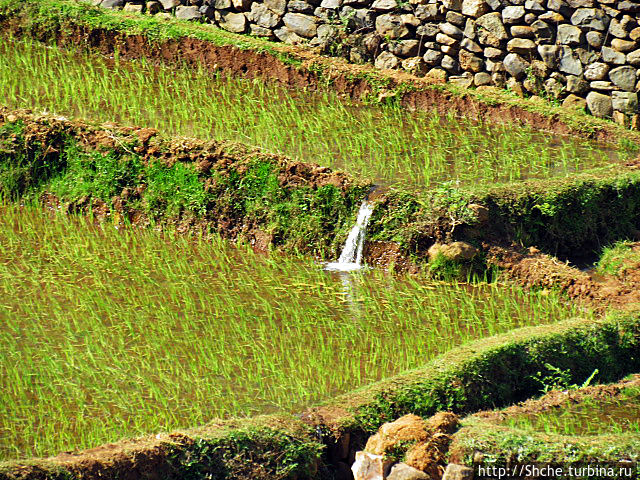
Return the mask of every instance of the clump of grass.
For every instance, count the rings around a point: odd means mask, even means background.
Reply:
[[[614,276],[623,276],[626,270],[640,265],[640,251],[635,242],[627,241],[620,241],[609,247],[604,248],[596,266],[596,271],[602,274],[606,274]]]
[[[580,169],[604,164],[618,157],[627,158],[623,146],[618,152],[604,151],[594,143],[552,137],[523,127],[492,126],[434,113],[410,113],[395,104],[374,107],[353,104],[330,92],[293,92],[265,81],[230,78],[191,68],[171,68],[154,66],[144,60],[127,63],[116,57],[112,60],[83,53],[63,51],[26,40],[3,38],[0,42],[0,93],[10,106],[45,110],[72,117],[77,116],[100,121],[111,121],[155,127],[167,133],[236,140],[302,160],[339,168],[374,179],[381,184],[399,183],[418,188],[449,180],[459,180],[466,183],[508,181],[532,177],[565,176]]]
[[[232,248],[216,238],[208,241],[105,225],[97,228],[88,222],[30,208],[3,207],[0,235],[0,313],[4,325],[0,331],[0,383],[0,458],[51,454],[66,449],[86,447],[128,436],[201,424],[215,417],[297,409],[421,364],[456,345],[525,325],[544,324],[576,315],[577,311],[556,295],[526,293],[516,287],[492,284],[433,283],[420,276],[398,279],[376,272],[344,278],[327,274],[311,261],[293,257],[260,257],[244,247]]]
[[[507,419],[506,424],[512,427],[525,430],[571,436],[634,433],[640,433],[640,389],[631,387],[624,390],[616,398],[608,400],[596,399],[588,397],[580,403],[560,407],[534,415],[523,415]]]

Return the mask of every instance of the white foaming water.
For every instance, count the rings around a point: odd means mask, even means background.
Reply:
[[[362,256],[366,232],[366,228],[369,220],[373,212],[373,204],[366,201],[364,201],[359,210],[356,223],[350,232],[344,246],[340,256],[337,262],[329,263],[325,266],[325,270],[338,271],[354,271],[362,268]]]

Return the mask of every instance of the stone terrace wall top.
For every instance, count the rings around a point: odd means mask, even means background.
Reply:
[[[640,87],[640,2],[606,0],[250,0],[84,0],[108,8],[117,8],[209,22],[234,33],[244,33],[292,44],[305,44],[318,47],[325,53],[342,56],[355,63],[373,62],[379,68],[407,70],[419,76],[427,75],[469,87],[495,86],[510,89],[520,95],[539,95],[572,108],[588,108],[592,114],[638,128],[638,91]]]

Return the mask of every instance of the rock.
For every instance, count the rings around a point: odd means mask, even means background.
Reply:
[[[375,67],[381,69],[394,69],[398,67],[400,60],[394,55],[390,52],[384,50],[375,60]]]
[[[442,59],[441,64],[442,68],[443,68],[450,73],[455,73],[458,71],[459,67],[458,63],[454,58],[449,55],[444,55]]]
[[[610,23],[608,33],[612,36],[622,39],[626,38],[631,30],[630,25],[630,21],[631,17],[626,16],[620,20],[613,18]]]
[[[479,42],[483,45],[497,48],[500,47],[500,42],[509,38],[501,19],[501,15],[498,13],[490,13],[479,17],[476,21],[476,31]]]
[[[448,80],[449,83],[454,84],[462,88],[470,88],[473,84],[473,76],[470,72],[466,72],[462,75],[450,76]]]
[[[567,92],[575,94],[582,94],[586,93],[589,87],[589,83],[582,78],[570,74],[567,78],[567,83],[566,88]]]
[[[613,49],[619,52],[628,52],[636,48],[636,42],[632,41],[616,38],[612,40],[611,45]]]
[[[602,80],[606,77],[608,73],[610,68],[607,64],[598,62],[587,65],[584,71],[584,76],[587,80],[591,81],[598,80]]]
[[[415,15],[411,14],[401,14],[400,17],[401,22],[405,25],[409,26],[418,27],[421,23],[420,21]]]
[[[481,16],[490,11],[490,7],[485,0],[463,0],[462,5],[462,14],[471,17],[476,18]]]
[[[261,37],[265,37],[269,38],[274,36],[272,31],[270,29],[262,27],[258,25],[252,24],[249,25],[250,29],[249,31],[251,35]]]
[[[590,82],[590,89],[593,90],[609,92],[616,90],[617,88],[612,82],[606,81],[592,81],[594,82]]]
[[[450,46],[458,44],[457,40],[442,33],[438,33],[436,36],[436,42],[442,45]]]
[[[384,14],[377,17],[375,27],[377,33],[384,37],[388,37],[390,39],[399,39],[406,38],[410,32],[400,15],[394,14]]]
[[[378,455],[382,455],[389,449],[400,443],[405,443],[409,441],[423,441],[429,438],[429,433],[427,430],[427,424],[421,417],[412,414],[408,414],[392,422],[387,422],[380,427],[377,433],[369,438],[365,447],[365,451]]]
[[[230,9],[232,6],[232,1],[230,0],[215,0],[214,5],[215,9],[219,10]]]
[[[442,52],[446,55],[449,55],[453,57],[457,56],[459,51],[458,45],[454,45],[450,46],[446,45],[443,45],[440,47]]]
[[[488,47],[484,49],[483,53],[484,57],[495,61],[496,60],[501,58],[504,54],[502,50],[491,47]]]
[[[564,46],[560,48],[560,50],[558,65],[559,70],[562,72],[574,75],[582,75],[583,71],[583,66],[575,51],[569,47]]]
[[[531,71],[532,75],[536,77],[541,79],[546,78],[549,74],[549,70],[547,66],[543,61],[539,60],[533,60],[531,63]]]
[[[557,34],[557,39],[558,43],[565,45],[579,45],[581,42],[582,31],[578,27],[568,24],[558,25]]]
[[[637,79],[636,76],[636,69],[630,66],[623,66],[614,69],[609,72],[609,79],[617,86],[623,90],[630,92],[634,91]]]
[[[459,13],[452,11],[448,11],[446,14],[446,21],[455,25],[459,27],[464,28],[466,21],[467,20],[465,16]]]
[[[428,23],[419,26],[416,31],[416,35],[421,36],[427,38],[434,38],[440,31],[439,25],[432,23]]]
[[[519,55],[514,53],[510,53],[504,58],[503,63],[506,70],[509,74],[518,80],[525,78],[530,64]]]
[[[386,12],[395,9],[398,5],[396,0],[375,0],[371,6],[372,9],[376,11]]]
[[[283,20],[284,24],[293,32],[302,37],[311,38],[315,36],[317,32],[317,20],[313,17],[308,15],[297,13],[288,13],[284,15]]]
[[[446,35],[453,38],[461,39],[463,36],[463,31],[454,25],[449,23],[443,23],[439,25],[440,31]]]
[[[125,5],[123,10],[127,12],[136,13],[142,13],[144,6],[145,5],[139,4],[135,4],[129,3]]]
[[[627,116],[624,113],[617,111],[614,110],[612,116],[612,121],[616,123],[623,126],[623,127],[628,128],[629,124],[629,120]]]
[[[530,55],[536,48],[536,44],[532,40],[521,38],[514,38],[508,42],[507,47],[507,51],[512,53],[516,53],[520,55]]]
[[[219,12],[220,14],[220,18],[218,21],[220,27],[228,31],[236,33],[241,33],[245,32],[247,24],[245,15],[241,13],[234,13],[230,12],[226,13]]]
[[[391,53],[402,58],[417,56],[420,45],[420,42],[416,40],[400,40],[402,41],[388,43],[388,49]]]
[[[390,472],[388,476],[387,475],[387,480],[429,480],[430,478],[427,474],[404,463],[398,463],[392,467]]]
[[[485,72],[479,72],[474,75],[474,84],[477,88],[479,86],[489,85],[493,82],[492,81],[491,75]]]
[[[595,30],[602,31],[606,30],[609,24],[609,17],[601,10],[593,8],[578,8],[571,17],[571,23],[576,26],[582,27]]]
[[[442,17],[440,13],[437,5],[433,4],[429,4],[427,5],[419,5],[416,7],[415,14],[420,20],[428,22],[437,21]]]
[[[556,99],[561,97],[565,89],[564,85],[556,78],[548,78],[544,83],[544,90],[551,96]]]
[[[442,0],[442,5],[443,3],[444,8],[448,10],[461,11],[462,7],[462,0]]]
[[[537,17],[541,20],[546,22],[547,21],[557,24],[563,23],[565,21],[565,17],[562,15],[558,13],[554,12],[547,12]]]
[[[146,3],[146,12],[149,14],[154,15],[162,10],[162,6],[159,1],[155,0],[153,0]]]
[[[621,11],[631,13],[639,13],[640,11],[640,3],[636,1],[623,1],[617,4],[617,8]]]
[[[325,9],[334,10],[339,8],[343,5],[341,0],[322,0],[320,7]]]
[[[287,7],[286,0],[264,0],[264,5],[269,9],[275,13],[282,16],[285,12]]]
[[[426,63],[422,57],[413,57],[405,59],[401,62],[402,68],[412,74],[421,77],[425,75],[428,68]]]
[[[471,52],[476,53],[482,53],[483,49],[476,43],[468,38],[464,38],[461,43],[461,47]]]
[[[286,26],[282,26],[282,27],[273,31],[274,35],[281,41],[285,43],[295,45],[305,43],[306,39],[298,35]]]
[[[514,24],[519,22],[523,18],[525,14],[525,10],[523,6],[517,6],[508,6],[503,9],[501,14],[504,24]]]
[[[175,17],[179,19],[192,21],[201,19],[202,15],[199,10],[198,6],[177,6],[175,12]]]
[[[601,48],[604,42],[604,37],[602,33],[595,31],[589,31],[586,35],[586,39],[588,44],[592,47],[596,49],[597,49]]]
[[[440,62],[443,56],[442,52],[436,50],[428,49],[423,56],[423,58],[427,65],[431,66],[438,65],[439,65]]]
[[[541,20],[537,20],[531,23],[531,27],[534,31],[535,39],[540,43],[553,43],[555,38],[555,29],[553,28],[547,23]]]
[[[447,72],[442,69],[438,68],[433,68],[424,76],[427,77],[433,81],[440,83],[442,83],[446,82],[447,78]]]
[[[472,480],[474,475],[474,469],[466,466],[454,464],[450,463],[445,470],[442,480]]]
[[[582,111],[586,109],[587,105],[587,101],[585,99],[578,96],[574,94],[571,94],[563,101],[562,106],[563,108]]]
[[[640,27],[636,27],[630,32],[629,37],[632,39],[630,40],[636,41],[640,40]]]
[[[459,60],[460,66],[463,70],[468,71],[475,73],[481,72],[484,67],[484,61],[483,59],[472,54],[472,53],[465,50],[461,50],[459,54]]]
[[[625,92],[614,91],[612,94],[612,106],[614,110],[622,112],[622,113],[632,115],[638,113],[638,94],[630,92]]]
[[[466,242],[458,241],[450,244],[443,244],[437,243],[431,246],[428,251],[429,260],[431,261],[440,255],[441,255],[450,260],[456,261],[472,260],[478,252],[476,248]]]
[[[390,467],[393,462],[381,455],[376,455],[362,451],[357,451],[355,461],[351,468],[354,476],[354,480],[384,480],[385,477]]]
[[[281,17],[274,12],[267,8],[264,4],[258,3],[252,3],[251,10],[247,17],[260,26],[264,28],[273,28],[277,26],[280,21]]]
[[[607,118],[611,117],[613,110],[612,104],[612,100],[610,96],[595,92],[592,91],[588,94],[586,99],[589,110],[594,116],[602,118]]]
[[[103,0],[101,4],[99,5],[103,8],[110,9],[121,9],[123,8],[125,4],[125,0]]]
[[[611,48],[607,47],[603,47],[601,52],[603,61],[610,64],[619,65],[623,65],[625,62],[625,55],[622,53],[616,51]]]
[[[496,87],[501,88],[505,88],[507,85],[506,77],[505,76],[502,72],[498,72],[494,71],[491,76],[492,80],[492,82]],[[509,80],[513,80],[515,81],[516,80],[512,78]]]
[[[296,13],[303,13],[312,14],[314,9],[312,5],[302,0],[291,0],[288,4],[288,11]]]
[[[578,48],[574,48],[574,50],[583,65],[587,65],[596,62],[600,60],[600,55],[590,49],[587,49],[579,47]]]
[[[626,55],[626,62],[636,67],[640,67],[640,50],[636,50]]]
[[[180,0],[159,0],[162,5],[163,10],[169,10],[180,5]]]
[[[510,32],[513,37],[526,38],[533,38],[535,35],[535,31],[532,27],[528,26],[519,25],[515,25],[510,28]]]

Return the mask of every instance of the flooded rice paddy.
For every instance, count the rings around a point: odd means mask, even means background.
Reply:
[[[610,399],[592,399],[588,398],[580,403],[572,404],[540,413],[519,416],[508,420],[507,424],[516,428],[551,434],[555,434],[571,436],[584,436],[614,434],[640,433],[640,389],[631,387],[626,389],[617,397]]]
[[[198,425],[217,417],[241,416],[280,411],[298,411],[317,402],[424,363],[455,345],[522,326],[543,324],[577,315],[578,311],[554,294],[526,293],[512,285],[435,283],[418,276],[398,278],[374,271],[352,275],[328,273],[311,260],[277,255],[260,256],[243,247],[235,248],[218,239],[196,239],[154,232],[93,225],[85,220],[16,205],[0,210],[0,352],[0,459],[49,454],[148,433]]]
[[[84,53],[64,51],[27,40],[3,37],[0,41],[0,97],[10,107],[26,108],[101,122],[118,122],[156,128],[165,133],[239,141],[303,161],[314,162],[371,178],[380,185],[401,184],[406,187],[420,188],[444,181],[487,183],[553,176],[566,176],[578,170],[628,158],[624,149],[612,150],[584,140],[555,137],[526,128],[511,126],[492,126],[450,116],[444,118],[435,113],[408,112],[397,106],[358,106],[330,92],[292,91],[264,81],[231,78],[186,68],[158,67],[144,61],[126,62]]]

